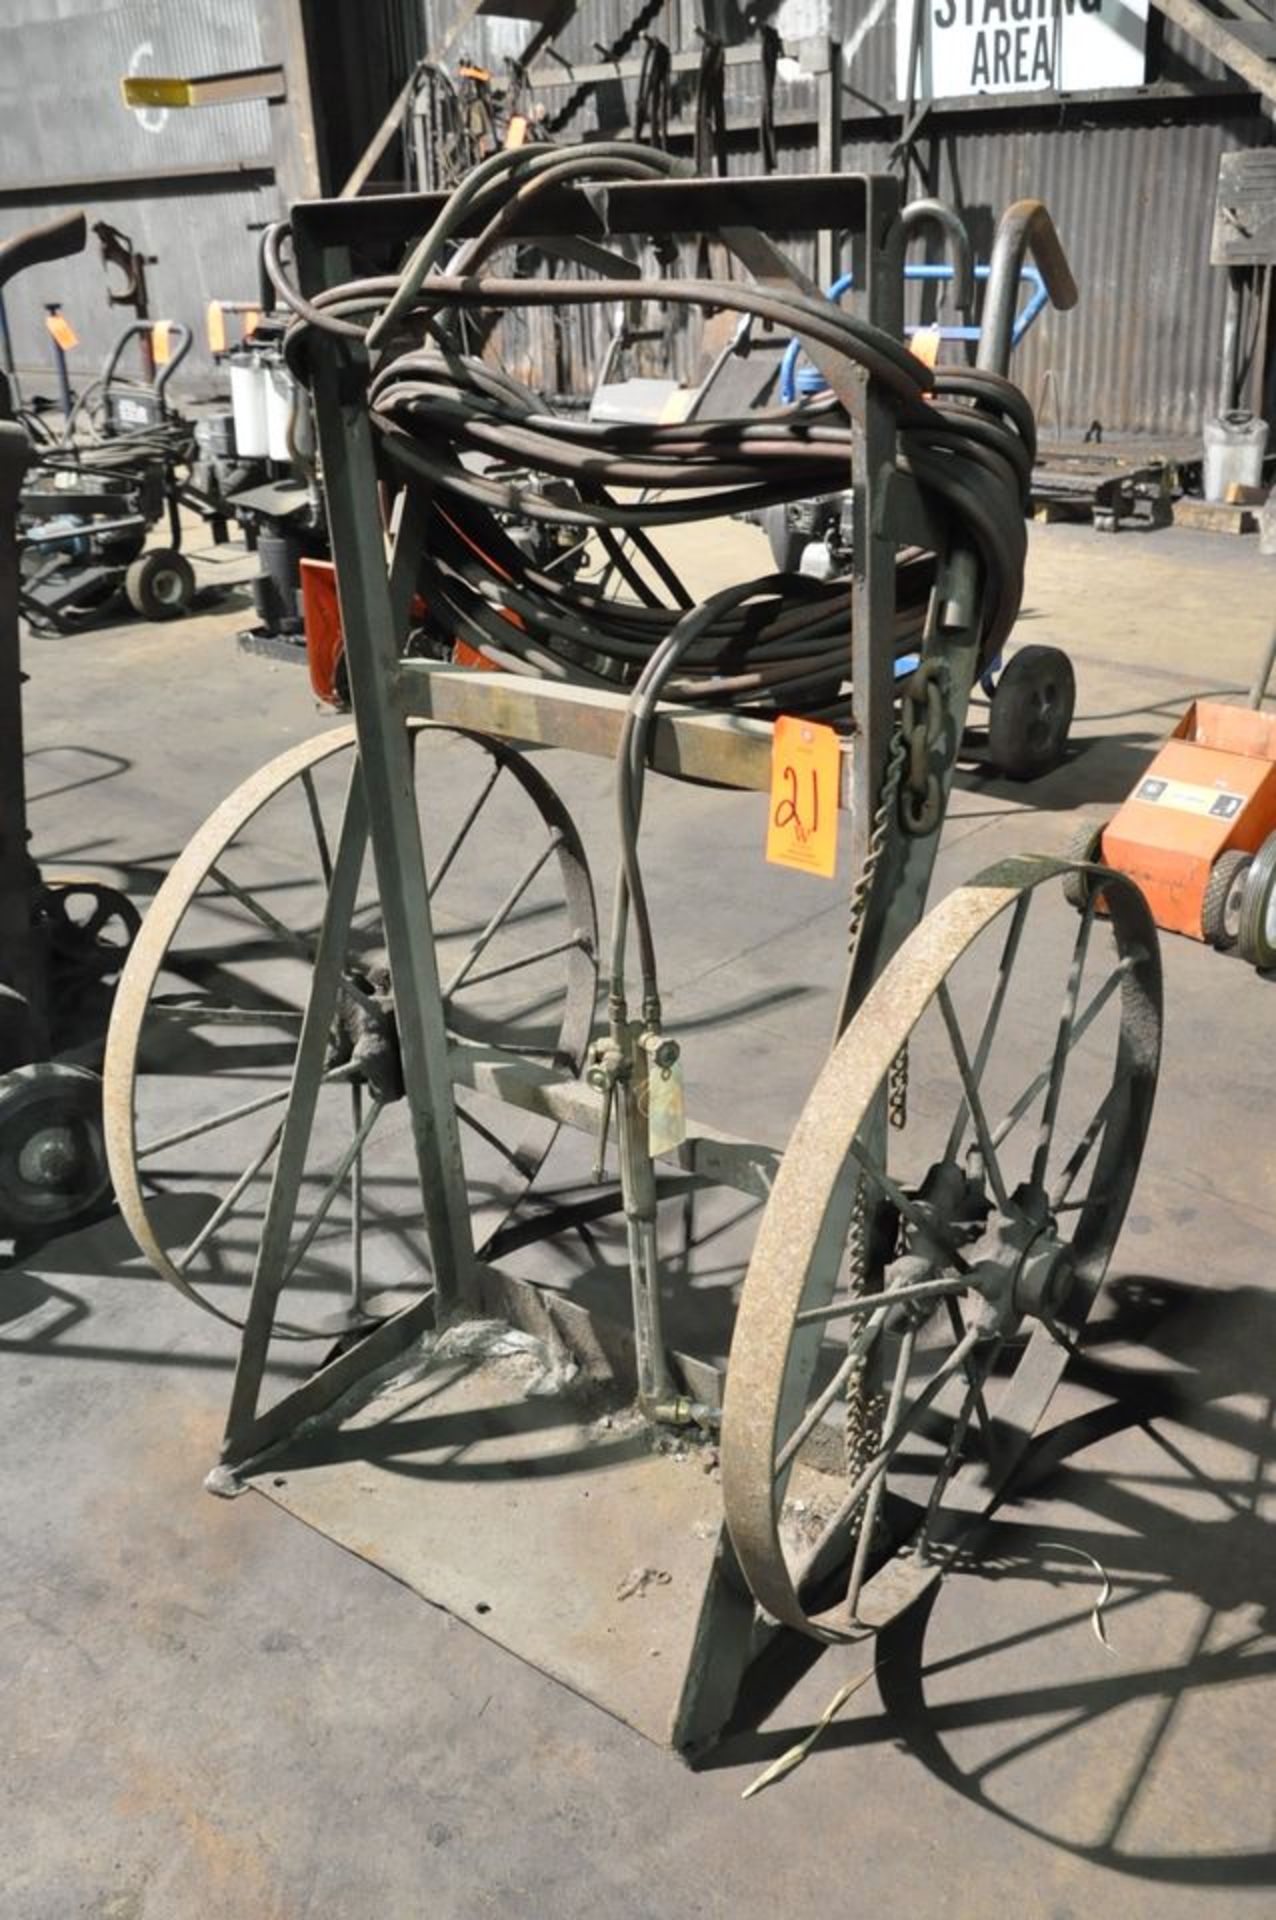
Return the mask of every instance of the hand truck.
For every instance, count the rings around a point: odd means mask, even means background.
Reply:
[[[969,693],[1017,612],[1032,417],[998,375],[935,377],[903,347],[900,186],[877,175],[696,180],[645,148],[605,143],[485,161],[456,194],[308,203],[293,209],[290,360],[313,394],[355,721],[283,755],[233,794],[190,843],[148,914],[116,1001],[106,1066],[110,1158],[121,1209],[156,1271],[238,1332],[237,1363],[215,1492],[257,1486],[658,1741],[694,1751],[724,1726],[746,1668],[780,1626],[833,1642],[879,1630],[935,1581],[1015,1470],[1099,1291],[1137,1173],[1158,1074],[1161,990],[1156,934],[1137,888],[1105,875],[1103,915],[1054,912],[1068,862],[1004,859],[924,913]],[[834,734],[834,783],[810,791],[850,813],[849,953],[834,1042],[786,1147],[725,1132],[684,1113],[679,1075],[695,1080],[695,1042],[664,1015],[639,851],[643,786],[665,776],[734,789],[808,793],[804,752]],[[797,335],[831,384],[825,413],[652,431],[554,421],[458,331],[513,306],[623,297],[612,241],[722,241],[742,273],[710,282],[673,271],[658,290],[672,308],[727,305]],[[854,570],[846,605],[768,577],[691,606],[571,598],[554,575],[519,571],[492,524],[506,506],[608,532],[642,514],[703,512],[708,472],[726,510],[838,469],[855,491]],[[685,1285],[661,1252],[670,1203],[726,1191],[763,1208],[724,1363],[682,1336]],[[615,762],[620,861],[602,1030],[594,1033],[600,945],[582,836],[538,757],[547,746]],[[582,1256],[574,1280],[526,1274],[546,1231],[589,1234],[616,1207],[624,1219],[630,1299],[618,1317],[600,1264]],[[858,308],[835,313],[768,233],[849,233]],[[538,1202],[547,1154],[578,1137],[605,1177],[566,1207]],[[513,487],[465,449],[485,435],[559,471],[558,481]],[[408,643],[444,601],[473,640],[472,667]],[[497,277],[492,252],[532,244],[596,277]],[[1025,225],[1054,298],[1073,291],[1057,235],[1040,206]],[[621,499],[611,479],[647,472],[688,495]],[[628,925],[638,932],[644,985],[636,1008],[626,985]],[[272,1369],[307,1341],[318,1362],[300,1383]],[[895,660],[911,649],[921,662],[897,687]]]

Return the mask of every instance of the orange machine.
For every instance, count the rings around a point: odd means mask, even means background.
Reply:
[[[1131,877],[1144,892],[1158,925],[1225,949],[1238,945],[1243,956],[1261,969],[1276,966],[1276,715],[1258,710],[1276,646],[1276,636],[1249,708],[1202,700],[1193,702],[1113,820],[1101,830],[1087,828],[1085,854]]]

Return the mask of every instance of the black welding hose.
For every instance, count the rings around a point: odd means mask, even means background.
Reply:
[[[531,176],[563,164],[563,150],[551,147],[538,151],[533,148],[508,149],[493,155],[472,171],[453,193],[433,225],[414,250],[402,272],[393,295],[368,336],[371,349],[381,345],[415,301],[424,281],[482,195],[511,175]],[[572,173],[587,174],[596,163],[629,158],[642,163],[648,176],[689,174],[688,164],[636,142],[597,141],[582,151]]]
[[[621,864],[616,883],[611,942],[610,991],[613,1007],[624,1005],[625,955],[629,911],[631,907],[639,944],[644,1021],[657,1028],[661,1018],[655,942],[638,851],[642,796],[652,723],[660,696],[679,663],[720,614],[769,595],[782,596],[791,583],[786,575],[775,574],[721,591],[683,615],[646,664],[630,697],[617,750],[616,794]]]
[[[380,453],[422,499],[428,521],[419,583],[428,609],[419,643],[444,650],[463,637],[495,663],[591,685],[648,689],[656,681],[669,695],[751,713],[801,711],[841,718],[847,710],[850,593],[844,581],[824,595],[790,574],[780,595],[753,581],[689,609],[683,585],[649,536],[660,528],[842,493],[850,478],[852,427],[833,395],[734,419],[626,425],[560,417],[510,376],[448,345],[449,316],[645,300],[671,308],[727,308],[815,342],[871,375],[897,416],[900,463],[979,558],[982,658],[997,650],[1020,605],[1025,544],[1023,516],[1036,434],[1030,407],[1008,380],[976,370],[928,372],[894,337],[801,290],[708,279],[501,278],[487,270],[492,254],[515,243],[537,197],[576,182],[604,197],[612,180],[665,177],[680,171],[666,156],[625,141],[566,153],[561,148],[494,156],[467,176],[415,249],[404,273],[360,279],[306,299],[290,284],[275,231],[263,251],[272,280],[296,317],[286,344],[290,365],[300,370],[310,329],[328,329],[385,351],[368,393]],[[535,563],[505,535],[503,519],[598,539],[633,598],[617,599]],[[899,555],[894,647],[914,644],[935,570],[933,555]],[[634,541],[657,586],[630,561],[621,538]],[[420,347],[420,329],[433,329],[442,351]]]

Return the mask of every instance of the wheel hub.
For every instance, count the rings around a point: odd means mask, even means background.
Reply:
[[[97,1076],[81,1068],[44,1061],[0,1076],[0,1234],[18,1236],[66,1227],[91,1214],[105,1199],[110,1190],[101,1131],[101,1088]]]
[[[18,1170],[22,1180],[31,1186],[54,1191],[74,1190],[81,1173],[83,1157],[73,1129],[64,1125],[55,1125],[40,1130],[24,1142],[17,1155]]]
[[[366,1084],[376,1098],[388,1103],[402,1098],[405,1089],[392,986],[387,968],[378,968],[357,976],[348,976],[348,990],[340,995],[330,1035],[327,1068],[349,1065],[359,1080]]]
[[[1002,1337],[1014,1332],[1024,1318],[1038,1319],[1050,1325],[1065,1304],[1075,1276],[1070,1251],[1056,1236],[1052,1221],[1035,1218],[1026,1209],[1011,1216],[999,1215],[981,1248],[982,1257],[973,1265],[969,1278],[971,1288],[981,1294],[985,1302],[983,1320],[989,1332]],[[1011,1196],[1011,1206],[1021,1206],[1021,1194]]]
[[[1075,1276],[1070,1252],[1047,1231],[1042,1233],[1026,1253],[1013,1282],[1012,1292],[1014,1309],[1018,1315],[1028,1315],[1051,1323],[1065,1307]]]
[[[1069,1250],[1057,1237],[1045,1193],[1025,1184],[1008,1197],[1009,1212],[995,1211],[982,1175],[973,1176],[953,1161],[932,1165],[914,1197],[914,1206],[928,1217],[929,1230],[910,1224],[905,1233],[907,1273],[897,1266],[893,1282],[904,1287],[952,1273],[958,1258],[968,1265],[965,1277],[971,1291],[980,1295],[985,1303],[981,1323],[989,1335],[1006,1336],[1025,1316],[1052,1322],[1065,1305],[1075,1275]],[[902,1303],[897,1314],[914,1322],[935,1311],[930,1303],[909,1310]]]

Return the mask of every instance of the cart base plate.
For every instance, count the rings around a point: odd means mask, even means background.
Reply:
[[[695,1690],[696,1652],[721,1534],[721,1495],[714,1453],[693,1441],[667,1452],[654,1450],[652,1432],[614,1390],[583,1383],[569,1359],[504,1323],[466,1322],[437,1341],[429,1334],[374,1396],[344,1417],[310,1425],[245,1480],[287,1511],[660,1744],[680,1744]]]

